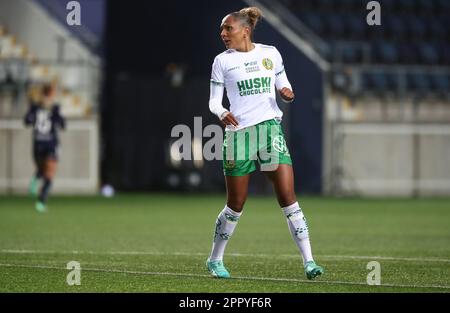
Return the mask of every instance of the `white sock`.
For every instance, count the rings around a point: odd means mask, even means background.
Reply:
[[[234,211],[226,205],[220,213],[217,218],[212,249],[211,254],[208,260],[215,261],[222,260],[223,258],[224,252],[229,239],[233,233],[239,219],[242,213],[240,211],[239,213]]]
[[[283,211],[287,219],[288,226],[292,236],[301,253],[303,260],[304,264],[309,261],[313,261],[312,253],[310,244],[308,228],[304,214],[299,206],[298,201],[293,204],[282,208]]]

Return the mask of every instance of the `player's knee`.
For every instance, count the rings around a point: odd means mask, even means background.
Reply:
[[[286,207],[290,205],[291,205],[297,201],[295,193],[286,193],[288,194],[283,194],[278,197],[278,199],[280,207]]]
[[[45,167],[45,173],[44,175],[48,178],[52,178],[55,176],[57,167],[57,163],[53,160],[50,160],[46,162]]]
[[[227,206],[233,210],[233,211],[238,212],[238,213],[242,211],[245,203],[245,198],[237,198],[235,199],[229,199],[227,202]]]
[[[47,169],[44,173],[44,178],[51,180],[54,178],[55,174],[55,170],[53,169]]]

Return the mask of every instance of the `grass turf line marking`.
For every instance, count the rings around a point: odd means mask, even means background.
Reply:
[[[279,282],[294,282],[323,284],[327,284],[331,285],[335,284],[342,285],[350,285],[369,286],[367,283],[357,282],[335,281],[317,280],[314,281],[291,278],[282,278],[260,277],[256,277],[236,276],[231,279],[240,280],[272,281]],[[94,272],[116,273],[123,274],[141,275],[164,276],[189,277],[203,277],[212,278],[211,275],[201,274],[178,273],[164,272],[148,272],[124,270],[105,269],[97,268],[82,268],[83,271]],[[382,284],[373,287],[383,287],[406,288],[425,288],[446,289],[450,289],[450,286],[432,285],[414,285],[392,284]],[[50,269],[61,270],[65,271],[68,269],[60,267],[41,265],[34,265],[12,264],[0,263],[0,267],[25,268]]]
[[[174,252],[142,251],[81,251],[75,250],[71,251],[41,250],[30,250],[22,249],[24,250],[2,249],[0,253],[11,254],[79,254],[102,255],[160,255],[203,256],[207,255],[207,253],[193,252],[194,253],[186,252]],[[327,259],[350,259],[373,260],[410,261],[413,262],[437,262],[450,263],[450,259],[436,257],[422,258],[400,257],[378,256],[365,256],[343,255],[322,255],[314,255],[318,258]],[[275,257],[288,258],[298,258],[301,256],[297,254],[278,254],[274,255],[266,254],[257,254],[235,253],[227,253],[227,256],[244,257],[277,258]]]

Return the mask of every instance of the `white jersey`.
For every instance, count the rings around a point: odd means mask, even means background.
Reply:
[[[276,101],[276,89],[282,89],[283,87],[292,88],[286,76],[281,55],[275,47],[261,44],[255,44],[255,48],[248,52],[240,52],[234,49],[230,49],[216,56],[212,68],[211,82],[212,86],[221,86],[225,87],[230,104],[230,111],[235,116],[239,123],[239,129],[251,126],[267,120],[277,118],[281,119],[283,113],[279,108]],[[219,116],[226,111],[221,104],[222,100],[223,90],[220,96],[220,106],[210,100],[210,107],[212,112]],[[227,127],[227,130],[235,130],[237,128]]]

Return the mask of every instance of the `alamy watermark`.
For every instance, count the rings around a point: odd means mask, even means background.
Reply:
[[[288,148],[281,129],[279,122],[270,123],[247,127],[242,129],[230,129],[224,132],[220,126],[213,124],[203,128],[202,117],[194,117],[194,128],[192,132],[190,127],[184,124],[179,124],[174,126],[171,131],[171,136],[174,140],[170,147],[170,154],[171,160],[177,162],[182,160],[195,161],[205,160],[209,161],[216,160],[225,161],[225,166],[233,167],[236,161],[253,160],[258,160],[261,165],[261,170],[266,171],[274,171],[278,165],[280,157],[284,156],[290,157]],[[203,145],[203,138],[207,141]]]
[[[69,286],[80,285],[81,285],[81,267],[79,262],[75,261],[71,261],[67,263],[66,268],[66,269],[71,270],[67,275],[66,277],[66,281]]]
[[[81,24],[81,6],[79,2],[77,1],[69,1],[66,6],[66,9],[71,11],[67,14],[66,21],[69,26],[73,26],[75,25],[80,26]]]
[[[368,285],[381,285],[381,266],[379,262],[375,261],[370,261],[366,266],[367,269],[371,271],[369,273],[367,276],[366,280]]]
[[[369,3],[368,1],[366,8],[367,10],[371,10],[368,14],[366,18],[366,21],[369,26],[380,25],[381,25],[381,6],[379,2],[377,1],[370,1]]]

